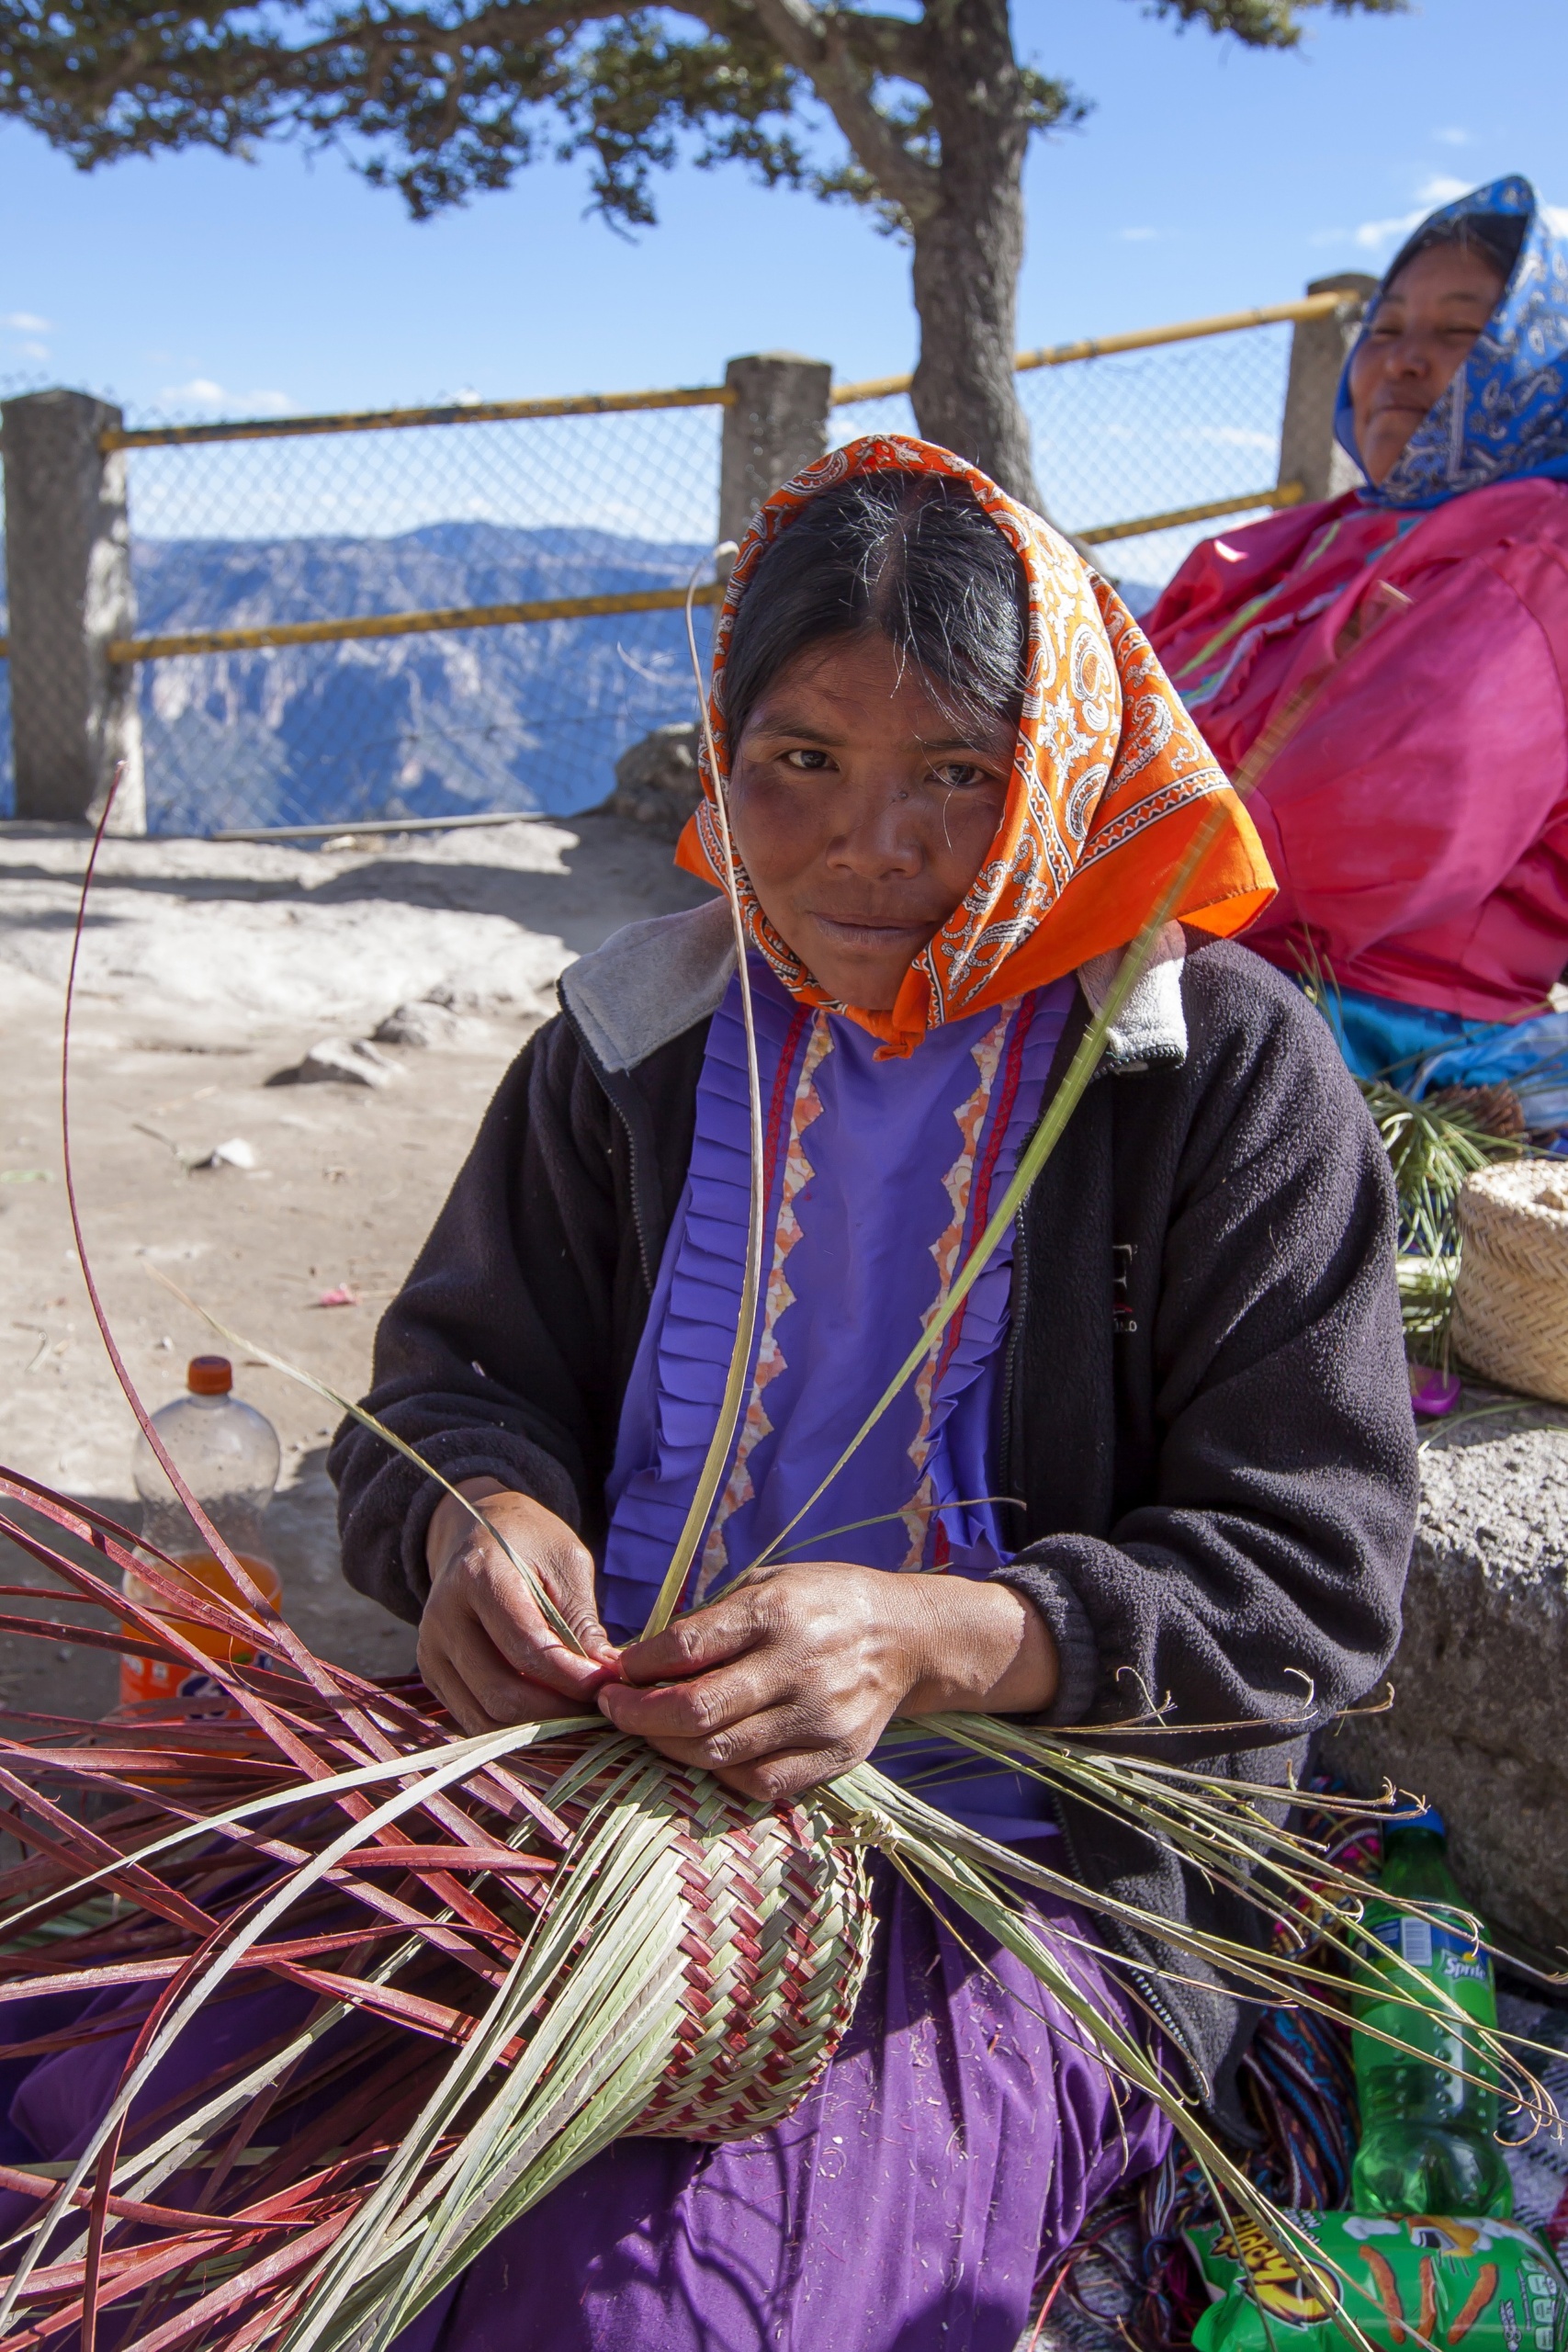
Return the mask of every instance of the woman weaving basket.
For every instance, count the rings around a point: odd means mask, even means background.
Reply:
[[[720,767],[680,855],[713,877],[726,854],[714,795],[727,790],[754,1000],[765,1134],[764,1290],[738,1437],[675,1623],[642,1640],[718,1415],[742,1291],[750,1177],[746,1046],[728,910],[722,900],[626,930],[566,973],[561,1007],[509,1072],[423,1253],[379,1329],[371,1408],[503,1530],[580,1640],[560,1643],[494,1538],[364,1428],[345,1424],[332,1455],[350,1580],[420,1627],[422,1674],[468,1731],[601,1709],[616,1725],[758,1797],[792,1796],[873,1753],[893,1718],[968,1708],[1072,1726],[1165,1707],[1191,1756],[1244,1750],[1246,1776],[1284,1786],[1317,1724],[1371,1687],[1393,1648],[1416,1493],[1386,1161],[1328,1033],[1288,982],[1230,941],[1271,892],[1257,838],[1120,602],[1048,529],[945,451],[877,439],[835,454],[769,502],[737,560],[717,634],[712,709]],[[1038,2256],[1068,2243],[1099,2197],[1158,2155],[1168,2126],[1112,2076],[1010,1954],[948,1930],[881,1865],[875,1957],[848,2038],[789,2120],[730,2144],[623,2138],[516,2222],[400,2339],[400,2352],[1007,2351],[1024,2322]],[[1053,1847],[1079,1884],[1255,1937],[1254,1916],[1137,1829],[932,1746],[877,1754],[951,1813],[1020,1848]],[[1118,1017],[1106,1060],[1017,1222],[917,1378],[817,1502],[812,1494],[943,1297],[1134,935],[1185,857],[1190,873],[1160,954]],[[1224,2120],[1247,2015],[1228,1991],[1145,1939],[1115,1949],[1083,1912],[1041,1906],[1074,1972]]]

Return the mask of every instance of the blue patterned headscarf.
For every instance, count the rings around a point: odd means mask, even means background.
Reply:
[[[1528,180],[1508,175],[1435,211],[1403,248],[1382,280],[1383,289],[1435,228],[1486,216],[1521,220],[1524,232],[1517,260],[1495,310],[1450,383],[1422,421],[1382,485],[1366,484],[1359,493],[1365,504],[1409,510],[1432,507],[1461,492],[1506,479],[1542,475],[1568,481],[1568,243],[1548,223]],[[1371,328],[1374,303],[1340,378],[1335,421],[1337,440],[1359,465],[1349,392],[1350,365]]]

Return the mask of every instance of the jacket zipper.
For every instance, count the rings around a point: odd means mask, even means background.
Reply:
[[[1134,1984],[1186,2063],[1202,2105],[1208,2106],[1212,2086],[1187,2038],[1146,1971],[1134,1959],[1115,1922],[1106,1918],[1098,1923],[1100,1935],[1116,1942],[1131,1964],[1124,1969],[1129,1981]],[[1057,1828],[1066,1847],[1073,1878],[1087,1889],[1087,1881],[1074,1839],[1058,1809],[1054,1806]]]
[[[1012,1413],[1022,1329],[1027,1315],[1029,1268],[1025,1224],[1027,1195],[1015,1215],[1012,1288],[1010,1305],[1010,1329],[1005,1358],[998,1424],[998,1447],[1004,1482],[1012,1487]],[[1042,1102],[1034,1122],[1024,1139],[1019,1157],[1022,1159],[1049,1108],[1053,1095],[1047,1095]],[[1116,1070],[1103,1055],[1090,1076],[1090,1085]]]
[[[1013,1404],[1023,1325],[1028,1312],[1029,1264],[1022,1203],[1015,1216],[1010,1329],[1004,1366],[999,1414],[998,1440],[1003,1482],[1010,1493],[1014,1484],[1012,1433]],[[1026,1508],[1021,1498],[1016,1509],[1021,1516]]]
[[[1018,1358],[1028,1305],[1029,1259],[1024,1220],[1025,1203],[1021,1203],[1015,1220],[1011,1321],[1004,1373],[998,1432],[1004,1477],[1010,1487],[1013,1485],[1012,1421]],[[1207,2078],[1186,2037],[1146,1971],[1136,1963],[1111,1920],[1101,1921],[1101,1932],[1116,1941],[1129,1962],[1125,1973],[1185,2062],[1201,2096],[1207,2090]],[[1076,1881],[1087,1888],[1088,1883],[1075,1842],[1056,1806],[1052,1806]],[[1103,1057],[1091,1077],[1091,1082],[1109,1072]]]

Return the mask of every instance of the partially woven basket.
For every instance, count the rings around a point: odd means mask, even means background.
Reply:
[[[649,1906],[649,1928],[635,1967],[643,2041],[637,2063],[618,2077],[626,2099],[616,2129],[619,2135],[718,2141],[750,2137],[787,2117],[809,2089],[846,2031],[864,1981],[874,1925],[863,1855],[813,1792],[792,1804],[765,1804],[730,1791],[710,1774],[654,1756],[638,1743],[567,1736],[561,1746],[580,1758],[570,1796],[548,1791],[552,1810],[570,1833],[562,1871],[594,1877],[635,1848],[637,1889]]]
[[[684,1903],[682,2023],[661,2082],[629,2135],[719,2141],[747,2137],[787,2118],[826,2064],[849,2025],[867,1971],[874,1921],[859,1849],[833,1835],[829,1820],[809,1796],[794,1805],[767,1805],[734,1793],[706,1774],[665,1762],[671,1827],[670,1848]]]
[[[1451,1345],[1468,1365],[1504,1386],[1568,1405],[1568,1167],[1547,1159],[1496,1164],[1469,1177],[1459,1196],[1458,1216],[1462,1246],[1451,1325]]]

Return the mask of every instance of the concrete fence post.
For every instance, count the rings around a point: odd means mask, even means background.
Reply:
[[[765,353],[731,359],[724,381],[738,396],[723,413],[719,501],[719,538],[739,540],[762,501],[775,489],[824,454],[827,447],[831,369],[829,365],[786,353]]]
[[[4,451],[10,687],[17,816],[36,820],[96,821],[118,763],[125,766],[112,829],[123,834],[145,831],[145,799],[134,665],[108,662],[107,644],[135,632],[124,452],[102,450],[101,435],[123,424],[121,410],[76,391],[52,390],[7,401],[0,408]]]
[[[1357,485],[1362,477],[1334,438],[1334,413],[1337,388],[1346,356],[1358,334],[1364,307],[1380,281],[1365,274],[1351,271],[1310,281],[1306,293],[1343,292],[1346,300],[1336,311],[1319,318],[1295,322],[1281,431],[1278,482],[1301,481],[1308,501],[1327,500]]]

